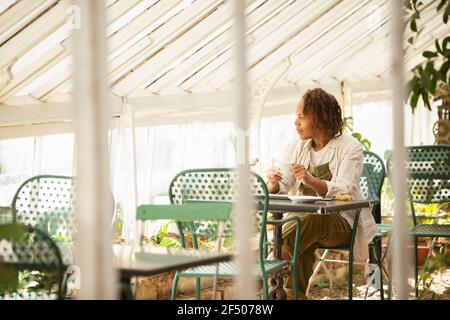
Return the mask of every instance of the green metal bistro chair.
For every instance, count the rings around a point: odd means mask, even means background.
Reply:
[[[26,180],[17,190],[12,202],[12,206],[13,222],[21,223],[27,225],[37,228],[45,232],[57,241],[67,242],[72,241],[76,231],[75,222],[75,183],[74,178],[66,176],[44,175],[39,175]]]
[[[414,239],[416,296],[418,296],[418,238],[429,237],[433,239],[430,245],[429,254],[431,253],[434,246],[434,242],[438,237],[450,238],[450,224],[418,224],[415,212],[414,203],[425,204],[442,204],[450,202],[450,145],[429,145],[427,146],[415,146],[407,147],[408,158],[405,165],[408,176],[408,196],[409,200],[413,226],[411,232]],[[388,159],[388,170],[390,170],[392,165],[391,158]]]
[[[363,170],[360,180],[360,187],[363,197],[370,200],[373,204],[372,209],[372,214],[375,219],[377,209],[380,209],[381,190],[385,179],[386,173],[384,162],[377,154],[369,151],[364,151]],[[391,233],[391,224],[383,224],[377,223],[377,232],[368,249],[374,252],[375,261],[377,265],[380,285],[380,296],[381,300],[384,300],[383,280],[383,271],[387,278],[391,277],[383,264],[384,256],[381,251],[382,247],[382,239],[389,236]],[[366,295],[368,290],[368,286],[367,285]],[[385,249],[388,250],[388,245]]]
[[[170,200],[173,205],[220,203],[232,203],[236,201],[239,194],[237,189],[238,181],[238,175],[233,169],[225,168],[215,168],[213,169],[195,169],[183,171],[176,175],[170,184],[169,191]],[[254,216],[255,224],[253,230],[258,238],[257,257],[257,263],[252,269],[256,277],[262,280],[263,287],[262,298],[267,300],[269,296],[268,287],[268,276],[291,265],[293,276],[297,281],[297,275],[294,266],[297,260],[296,255],[290,260],[267,260],[267,235],[265,231],[267,224],[280,225],[290,221],[296,221],[296,233],[295,250],[298,246],[300,227],[299,219],[295,217],[290,217],[280,220],[267,220],[268,200],[268,191],[265,183],[261,177],[252,172],[250,184],[254,201],[254,212],[250,213]],[[224,237],[233,237],[232,228],[233,214],[223,225],[223,228],[219,228],[220,224],[213,221],[200,221],[193,223],[177,222],[182,246],[186,244],[184,236],[186,231],[192,235],[194,249],[199,249],[199,237],[213,238],[220,234]],[[238,270],[237,265],[233,262],[219,263],[217,271],[215,266],[204,266],[176,272],[172,289],[171,298],[175,299],[179,277],[196,277],[196,297],[200,300],[200,278],[231,278],[237,276]],[[297,288],[295,288],[295,298],[297,299]]]
[[[385,176],[385,167],[381,158],[374,153],[369,151],[363,151],[363,171],[360,180],[360,186],[362,194],[365,200],[370,200],[372,205],[372,215],[374,215],[376,208],[380,203],[380,198],[381,190]],[[326,266],[325,262],[344,262],[349,264],[348,283],[348,296],[350,301],[352,298],[353,271],[353,250],[359,216],[359,210],[355,216],[354,224],[352,230],[351,242],[349,246],[345,246],[330,248],[317,248],[324,250],[321,256],[316,250],[316,255],[319,260],[310,279],[309,285],[317,274],[320,268],[323,267],[327,275],[330,282],[331,287],[333,283],[333,277]],[[372,247],[375,251],[375,256],[377,264],[380,269],[382,268],[382,258],[377,245],[373,245],[378,241],[381,241],[381,238],[386,236],[388,233],[383,232],[384,225],[377,224],[377,234],[369,247]],[[343,251],[349,251],[349,261],[334,260],[326,259],[327,256],[330,250]],[[381,290],[381,296],[383,300],[383,290]],[[310,285],[308,286],[307,293],[308,293]]]
[[[45,175],[39,175],[26,180],[17,190],[12,202],[12,208],[13,222],[35,227],[49,235],[59,247],[64,261],[70,262],[73,258],[72,252],[70,244],[73,244],[74,238],[76,232],[75,215],[75,196],[76,184],[74,178],[67,176]]]
[[[71,265],[73,260],[73,252],[72,252],[74,237],[76,232],[75,217],[75,191],[76,185],[73,177],[52,175],[38,175],[26,180],[17,190],[12,202],[12,208],[13,222],[22,224],[33,227],[42,231],[49,235],[59,247],[63,260],[67,266]],[[68,268],[64,274],[62,290],[65,294],[72,269]]]
[[[73,249],[74,238],[76,234],[75,211],[75,202],[76,182],[74,177],[53,175],[38,175],[26,180],[17,190],[12,202],[12,210],[13,222],[19,223],[37,228],[50,236],[58,246],[63,260],[67,266],[72,264],[73,258]],[[64,275],[63,288],[64,293],[66,290],[67,282],[72,272],[72,268],[68,268]],[[113,203],[114,203],[112,192],[110,196]]]
[[[137,221],[141,222],[161,220],[173,220],[180,224],[185,224],[188,226],[199,222],[204,223],[213,222],[217,222],[221,224],[223,229],[224,223],[230,219],[231,207],[230,203],[199,203],[175,205],[140,205],[137,209],[136,217]],[[135,291],[137,288],[136,285],[131,296],[135,297]],[[220,233],[220,227],[218,236],[220,242],[222,236]],[[183,247],[185,247],[184,242],[184,238],[181,238],[183,242]],[[136,284],[139,281],[135,281]]]
[[[33,227],[13,223],[9,224],[0,225],[0,299],[63,299],[62,287],[63,267],[61,256],[58,248],[51,238],[43,232]],[[19,275],[25,272],[36,277],[33,281],[37,280],[38,284],[32,291],[28,288],[21,288],[19,280]],[[36,276],[36,272],[39,272],[39,277]]]

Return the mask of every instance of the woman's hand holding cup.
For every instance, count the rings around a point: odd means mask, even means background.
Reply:
[[[277,184],[283,179],[283,175],[279,168],[269,168],[267,174],[267,176],[269,183]]]
[[[281,167],[276,167],[272,161],[272,167],[268,169],[267,174],[268,183],[268,187],[269,193],[278,193],[279,191],[279,182],[282,181],[283,177],[289,175],[291,168],[291,164],[289,163],[283,163],[282,162]]]

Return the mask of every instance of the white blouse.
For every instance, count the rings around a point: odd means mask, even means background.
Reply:
[[[331,154],[329,144],[325,145],[322,149],[318,151],[314,151],[314,149],[310,147],[310,163],[315,167],[328,163],[332,157],[332,152]]]
[[[333,196],[347,194],[351,195],[353,200],[362,200],[359,184],[363,166],[363,160],[362,145],[348,133],[344,132],[341,136],[336,137],[328,142],[327,146],[331,155],[329,166],[332,176],[331,181],[325,181],[328,190],[326,196]],[[372,240],[376,233],[376,224],[369,208],[363,208],[361,211],[356,234],[354,250],[354,258],[355,262],[365,262],[368,258],[368,245]],[[304,140],[297,139],[287,145],[281,157],[281,161],[302,164],[307,169],[311,160],[312,139]],[[284,178],[280,183],[280,193],[298,195],[301,181],[296,179],[292,174]],[[347,220],[351,227],[353,226],[355,210],[346,210],[338,213]]]

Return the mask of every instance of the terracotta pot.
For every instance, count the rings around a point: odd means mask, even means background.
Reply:
[[[417,252],[418,256],[418,265],[422,267],[428,255],[429,249],[429,247],[427,243],[425,242],[418,242]]]
[[[418,265],[422,267],[426,259],[427,258],[429,245],[424,241],[419,241],[418,244],[417,248],[418,260]],[[412,257],[410,258],[414,259],[414,249],[413,245],[410,245],[409,248],[410,248]]]

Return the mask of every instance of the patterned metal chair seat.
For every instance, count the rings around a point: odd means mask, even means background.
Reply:
[[[419,224],[412,228],[411,231],[415,237],[449,237],[450,233],[450,225],[427,224]]]
[[[216,272],[216,265],[207,265],[205,266],[195,267],[180,272],[179,275],[182,276],[190,276],[194,275],[200,277],[214,277]],[[226,262],[218,264],[218,278],[231,278],[236,276],[239,272],[237,264],[233,262]],[[276,271],[284,267],[289,265],[289,262],[285,260],[264,260],[264,268],[267,273],[271,273]],[[256,276],[261,277],[262,275],[260,266],[257,264],[252,267],[252,273]]]

